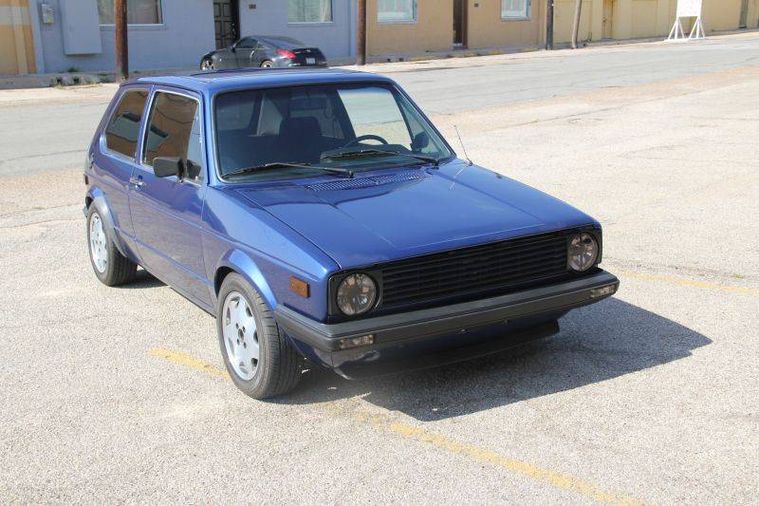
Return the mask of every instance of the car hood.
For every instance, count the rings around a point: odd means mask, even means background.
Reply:
[[[542,192],[488,170],[456,160],[436,168],[417,168],[395,169],[362,174],[352,179],[335,178],[242,187],[235,189],[251,202],[263,208],[309,240],[333,258],[343,269],[367,266],[382,262],[540,233],[598,223],[584,213]]]

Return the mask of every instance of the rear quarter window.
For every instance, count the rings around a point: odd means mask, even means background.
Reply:
[[[107,149],[112,152],[121,154],[130,158],[135,157],[141,122],[148,95],[147,90],[127,90],[121,97],[108,122],[105,132],[105,137]]]

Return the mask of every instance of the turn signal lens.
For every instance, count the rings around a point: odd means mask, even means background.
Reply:
[[[310,298],[310,287],[308,283],[294,276],[290,276],[290,287],[291,291],[295,293],[304,298]]]
[[[370,345],[374,343],[374,335],[373,334],[352,338],[347,338],[339,340],[339,347],[343,350],[357,347],[366,346]]]
[[[615,293],[617,289],[617,285],[609,285],[604,287],[593,289],[591,291],[591,298],[598,298],[610,296]]]

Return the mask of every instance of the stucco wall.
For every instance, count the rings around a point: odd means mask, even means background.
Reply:
[[[204,53],[214,48],[213,8],[211,0],[163,0],[163,25],[128,27],[130,70],[143,70],[183,67],[196,67]],[[102,52],[98,54],[73,56],[64,54],[61,8],[58,0],[46,0],[54,9],[56,21],[52,24],[40,24],[40,38],[43,49],[44,68],[48,72],[59,72],[74,68],[84,71],[111,71],[115,65],[114,28],[101,25],[100,30],[102,45]],[[39,5],[40,0],[31,0],[34,5],[32,15],[40,17]],[[96,0],[80,0],[94,3]]]
[[[355,55],[355,23],[354,18],[356,17],[355,0],[333,0],[333,21],[329,23],[288,23],[287,0],[240,0],[240,35],[282,35],[291,37],[301,41],[308,45],[320,47],[329,60],[350,57]],[[255,9],[251,9],[251,5],[255,5]]]
[[[468,0],[468,28],[467,47],[472,48],[503,47],[534,47],[542,44],[544,36],[545,0],[532,0],[529,19],[525,20],[501,19],[501,0]]]
[[[405,53],[422,53],[426,51],[443,51],[450,50],[453,45],[453,0],[418,0],[417,21],[405,23],[379,23],[377,19],[377,0],[367,0],[367,48],[370,55],[379,55]]]

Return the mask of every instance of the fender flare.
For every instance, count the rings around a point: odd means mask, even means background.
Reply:
[[[105,223],[105,232],[116,246],[122,256],[128,257],[125,246],[120,236],[116,230],[110,208],[105,194],[98,188],[92,188],[87,194],[85,201],[85,207],[84,212],[87,217],[90,208],[94,206]]]
[[[240,275],[261,294],[265,301],[272,311],[276,308],[278,304],[274,293],[261,270],[253,259],[246,253],[238,249],[234,249],[227,252],[215,268],[213,277],[214,283],[214,290],[217,291],[217,279],[220,271],[225,270],[230,270]],[[215,298],[218,298],[215,292]]]

